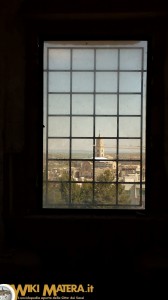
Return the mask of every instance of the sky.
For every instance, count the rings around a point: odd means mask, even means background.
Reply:
[[[48,42],[44,43],[44,88],[43,92],[44,114],[44,125],[46,126],[46,114],[47,84],[48,86],[48,111],[49,115],[48,124],[48,136],[50,137],[48,146],[49,152],[58,151],[63,151],[68,153],[69,147],[70,126],[71,124],[72,146],[72,151],[76,151],[85,150],[92,151],[93,147],[93,140],[91,139],[94,131],[96,138],[100,133],[103,138],[109,138],[104,140],[105,147],[105,151],[115,151],[116,147],[116,138],[119,137],[119,152],[139,151],[141,131],[141,87],[143,87],[143,151],[145,148],[145,141],[146,81],[147,51],[147,42],[107,42],[109,44],[97,42],[68,42]],[[144,72],[141,72],[142,64],[142,51],[139,47],[144,47],[144,58],[143,62]],[[117,119],[117,102],[119,100],[119,116]],[[46,140],[46,127],[44,129],[44,145]],[[125,47],[120,50],[120,56],[119,57],[117,47]],[[54,137],[64,137],[64,139],[55,140]],[[72,120],[69,116],[72,109]],[[77,136],[84,139],[76,140]],[[76,47],[71,52],[69,48]],[[120,72],[118,74],[118,63]],[[127,137],[136,139],[126,139]],[[132,48],[137,47],[137,50]],[[95,45],[97,49],[94,50]],[[119,125],[117,128],[117,121]],[[143,84],[141,85],[143,79]]]

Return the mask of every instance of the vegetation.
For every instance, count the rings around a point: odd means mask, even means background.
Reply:
[[[93,183],[89,183],[85,180],[81,185],[75,182],[75,181],[71,183],[71,196],[72,204],[84,204],[87,206],[93,205],[93,195],[94,193],[94,197],[95,201],[94,204],[102,204],[100,205],[107,204],[112,204],[110,205],[116,204],[116,186],[114,183],[114,176],[113,172],[109,170],[105,170],[104,172],[97,177],[97,182],[93,185]],[[66,201],[67,204],[69,201],[69,183],[65,182],[68,181],[68,175],[64,173],[60,179],[61,182],[60,187],[60,192],[62,200]],[[128,204],[129,203],[129,199],[128,194],[124,191],[124,186],[120,184],[119,186],[118,184],[118,194],[120,201],[120,203],[125,204],[123,203]],[[94,186],[94,192],[93,192],[93,188]]]
[[[63,204],[67,205],[70,201],[70,193],[71,195],[71,204],[77,206],[83,204],[85,208],[91,208],[97,205],[116,205],[116,192],[117,194],[116,185],[114,182],[114,176],[113,171],[109,170],[104,170],[104,172],[97,176],[97,180],[94,184],[90,182],[86,181],[79,183],[73,180],[69,184],[69,176],[65,171],[61,176],[58,183],[48,183],[48,190],[47,203],[53,205]],[[130,204],[130,198],[129,194],[125,190],[124,186],[120,183],[118,186],[118,198],[120,204]],[[44,203],[46,198],[45,196],[46,192],[45,189],[45,185],[43,185],[44,189],[43,193],[44,195]],[[92,201],[94,196],[94,202]]]

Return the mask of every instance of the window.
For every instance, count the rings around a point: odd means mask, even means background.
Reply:
[[[145,164],[146,142],[146,102],[147,60],[147,41],[85,41],[75,42],[66,41],[62,42],[46,41],[44,45],[43,64],[44,69],[43,92],[43,122],[44,126],[43,139],[43,208],[104,209],[145,209],[145,178],[146,168]]]

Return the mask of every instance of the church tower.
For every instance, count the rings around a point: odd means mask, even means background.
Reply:
[[[104,144],[103,140],[100,135],[100,132],[99,135],[97,139],[96,140],[96,144],[95,153],[96,157],[104,157]]]

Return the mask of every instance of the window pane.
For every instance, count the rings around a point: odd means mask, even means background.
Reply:
[[[93,95],[87,95],[79,94],[77,95],[73,95],[72,98],[72,114],[93,114]]]
[[[117,114],[117,95],[96,95],[96,114],[104,115],[108,115],[110,114],[114,115]]]
[[[119,185],[119,189],[118,202],[119,205],[140,205],[140,188],[140,184],[136,184],[133,183],[129,184],[123,184]],[[144,190],[144,189],[145,188],[141,189]]]
[[[120,69],[123,70],[141,70],[142,66],[142,50],[140,49],[121,49],[120,52]]]
[[[140,139],[119,139],[119,159],[127,159],[131,160],[140,159]]]
[[[117,73],[115,72],[96,72],[96,92],[117,92]]]
[[[48,127],[49,125],[48,136],[51,137],[68,137],[70,133],[70,118],[68,117],[49,117],[48,120]]]
[[[117,143],[116,139],[104,139],[104,149],[105,157],[109,159],[116,159],[116,155]]]
[[[95,118],[96,132],[96,136],[100,135],[99,134],[99,133],[104,137],[116,137],[117,135],[117,118],[115,117],[97,117]]]
[[[95,198],[96,204],[102,205],[109,204],[116,204],[116,186],[115,184],[103,183],[97,183],[96,182],[94,191],[95,195]]]
[[[119,91],[122,92],[129,92],[127,93],[133,92],[140,93],[141,91],[141,73],[139,72],[120,72],[119,79]]]
[[[102,160],[97,160],[95,163],[95,180],[98,182],[112,182],[116,181],[116,162],[112,161]]]
[[[69,162],[67,161],[49,161],[48,164],[48,180],[51,181],[55,181],[53,180],[60,181],[69,181]]]
[[[83,161],[77,160],[79,161],[72,161],[71,168],[71,180],[80,181],[93,181],[93,163],[90,161]]]
[[[93,92],[94,82],[94,74],[91,72],[73,72],[72,79],[72,91],[75,92]]]
[[[66,94],[49,94],[49,114],[69,114],[70,112],[70,95]]]
[[[75,137],[75,136],[82,137],[92,137],[93,135],[93,118],[91,117],[72,117],[72,136]]]
[[[70,50],[68,49],[49,49],[49,69],[52,70],[66,70],[70,69]]]
[[[49,158],[64,159],[66,158],[67,160],[69,157],[69,140],[67,139],[49,139],[48,142],[48,156]]]
[[[99,70],[116,70],[118,67],[118,50],[110,49],[98,49],[96,52],[96,69]]]
[[[119,184],[118,187],[118,204],[121,205],[131,205],[131,199],[134,192],[133,193],[134,185],[135,184]]]
[[[86,207],[87,209],[87,205],[92,204],[93,198],[93,188],[92,184],[88,183],[81,183],[83,184],[77,183],[72,183],[71,186],[71,193],[72,205],[74,204],[80,207],[81,205],[85,208]]]
[[[91,139],[72,139],[72,154],[71,154],[73,159],[91,159],[93,156],[93,140]]]
[[[121,161],[123,162],[119,162],[118,169],[118,171],[119,181],[126,182],[139,182],[141,178],[141,173],[140,162],[132,161],[133,162],[127,161]]]
[[[70,90],[70,73],[68,72],[49,72],[49,92],[69,92]]]
[[[119,120],[119,136],[122,137],[140,137],[140,117],[120,117]]]
[[[72,67],[74,70],[93,70],[94,68],[94,50],[83,49],[75,50],[77,49],[73,50],[73,54]]]
[[[119,98],[119,113],[122,115],[140,115],[141,113],[141,95],[120,95]]]
[[[116,155],[117,143],[116,139],[104,139],[99,133],[99,135],[95,140],[95,158],[103,157],[110,160],[115,159],[116,159]]]
[[[44,203],[44,207],[50,208],[59,207],[64,207],[68,205],[69,201],[69,183],[49,183],[48,182],[47,187],[44,191],[44,192],[43,196],[45,200]]]
[[[61,175],[60,174],[60,162],[49,161],[48,164],[48,181],[58,181]]]

